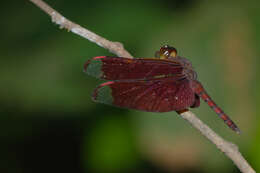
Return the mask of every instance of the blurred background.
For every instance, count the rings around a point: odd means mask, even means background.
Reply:
[[[92,172],[144,172],[167,173],[229,172],[238,173],[239,171],[229,159],[174,112],[164,113],[148,113],[112,107],[92,102],[91,95],[93,90],[101,81],[85,75],[83,71],[83,63],[94,56],[111,55],[108,51],[70,32],[61,29],[50,21],[50,17],[29,1],[2,1],[0,8],[1,26],[0,77],[0,171],[4,173],[57,172],[77,172],[81,173]],[[129,1],[119,0],[80,0],[72,1],[58,0],[54,1],[46,0],[48,4],[69,19],[110,40],[122,42],[126,48],[134,57],[153,57],[154,53],[161,45],[168,44],[177,48],[179,55],[189,58],[198,73],[199,79],[213,99],[237,124],[243,133],[238,135],[229,129],[203,101],[200,108],[191,110],[202,120],[224,138],[237,144],[242,153],[256,171],[260,171],[260,119],[256,117],[260,112],[260,97],[258,76],[260,65],[259,59],[260,55],[260,2],[252,0],[209,1],[203,0],[133,0]]]

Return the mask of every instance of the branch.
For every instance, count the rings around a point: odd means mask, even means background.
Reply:
[[[118,42],[113,42],[106,39],[84,28],[79,25],[72,22],[64,17],[59,13],[47,4],[41,0],[29,0],[41,9],[46,13],[51,16],[53,22],[57,24],[62,28],[66,28],[66,29],[91,41],[117,55],[117,56],[133,58],[128,52],[124,49],[122,44]],[[196,115],[189,111],[180,114],[182,118],[186,120],[203,135],[214,144],[218,147],[217,148],[233,161],[234,164],[239,168],[241,172],[246,173],[256,173],[253,169],[243,157],[239,151],[237,146],[230,142],[226,141],[217,134],[199,119],[196,116]]]
[[[118,56],[123,57],[127,57],[132,58],[132,56],[124,49],[122,44],[118,42],[113,42],[106,39],[98,35],[91,31],[86,29],[75,23],[67,19],[47,4],[41,0],[29,0],[41,9],[46,13],[51,16],[53,22],[60,26],[60,28],[64,28],[90,41],[95,43],[104,48],[109,50],[110,52],[115,54]]]
[[[210,128],[205,124],[198,118],[197,118],[195,114],[189,111],[179,114],[186,120],[195,128],[200,131],[201,134],[203,135],[214,144],[215,144],[217,148],[221,151],[228,157],[232,160],[235,165],[239,168],[241,172],[246,173],[255,173],[254,169],[250,166],[239,151],[237,146],[234,144],[223,139]]]

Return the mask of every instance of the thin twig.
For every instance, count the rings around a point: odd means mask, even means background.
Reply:
[[[121,43],[117,42],[113,42],[106,39],[94,33],[67,19],[47,4],[41,0],[29,0],[41,9],[46,13],[51,16],[53,22],[60,26],[60,28],[64,28],[78,35],[87,39],[92,42],[93,42],[115,54],[118,56],[123,57],[127,57],[132,58],[132,56],[126,51]]]
[[[233,162],[240,170],[241,172],[246,173],[255,173],[255,171],[253,169],[244,158],[240,152],[239,153],[238,147],[234,144],[223,139],[210,128],[205,124],[198,118],[197,118],[195,114],[189,111],[179,114],[186,120],[195,128],[200,131],[200,133],[206,137],[208,139],[214,144],[216,145],[219,150],[223,152],[226,156],[230,158]]]
[[[29,0],[41,9],[46,13],[51,16],[53,22],[57,24],[62,28],[66,28],[66,29],[91,41],[117,55],[118,56],[127,57],[132,58],[132,56],[124,49],[122,44],[118,42],[113,42],[106,39],[84,28],[79,25],[72,22],[64,17],[59,13],[47,4],[41,0]],[[223,152],[226,156],[232,160],[235,165],[239,168],[241,172],[246,173],[256,173],[253,169],[244,158],[239,151],[237,146],[230,142],[226,141],[217,134],[199,119],[196,116],[196,115],[189,111],[180,114],[182,118],[186,120],[203,135],[214,144],[216,145],[219,150]]]

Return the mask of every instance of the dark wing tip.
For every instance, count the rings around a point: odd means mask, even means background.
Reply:
[[[87,70],[88,65],[89,65],[91,60],[87,60],[84,65],[83,68],[83,72],[86,72]]]
[[[106,58],[108,56],[98,56],[91,59],[91,60],[87,60],[84,65],[83,70],[83,72],[86,72],[89,64],[90,64],[92,60],[95,60]]]
[[[242,133],[240,129],[237,127],[233,129],[237,134],[241,134]]]

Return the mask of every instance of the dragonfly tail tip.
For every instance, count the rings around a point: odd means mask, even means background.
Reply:
[[[242,133],[240,129],[237,127],[233,130],[238,134],[241,134]]]

